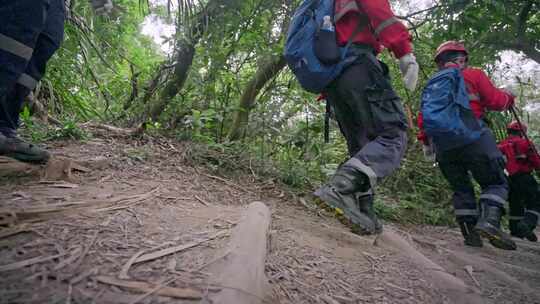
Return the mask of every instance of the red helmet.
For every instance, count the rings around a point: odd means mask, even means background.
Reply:
[[[463,43],[456,41],[448,41],[443,43],[437,48],[434,60],[437,61],[438,57],[445,52],[450,51],[459,51],[464,52],[468,56],[468,52]]]
[[[516,121],[513,121],[507,125],[507,130],[520,131],[525,132],[526,134],[527,130],[527,126],[524,124],[520,124],[520,123]]]

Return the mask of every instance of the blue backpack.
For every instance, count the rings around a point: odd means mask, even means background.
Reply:
[[[304,89],[313,93],[321,93],[327,85],[340,75],[343,69],[355,61],[356,56],[348,56],[347,52],[351,43],[352,39],[350,39],[345,47],[339,47],[339,51],[342,59],[333,64],[325,64],[318,58],[315,52],[315,47],[316,37],[323,22],[324,16],[334,16],[334,0],[304,0],[300,6],[296,10],[289,27],[284,52],[284,56],[288,65]]]
[[[464,146],[473,142],[479,139],[482,133],[480,124],[471,109],[468,95],[465,84],[464,79],[460,70],[456,68],[447,68],[436,73],[429,81],[423,91],[421,99],[421,111],[423,116],[424,130],[427,136],[431,138],[438,151],[444,151]]]

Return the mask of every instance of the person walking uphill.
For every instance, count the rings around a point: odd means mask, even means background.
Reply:
[[[527,131],[527,126],[515,121],[507,125],[508,138],[499,143],[498,147],[502,151],[506,158],[506,168],[509,178],[510,191],[509,196],[509,226],[511,235],[520,238],[525,238],[536,243],[537,239],[534,230],[540,220],[540,197],[539,186],[532,173],[535,170],[540,171],[540,157],[537,153],[533,143],[524,137]]]
[[[505,207],[508,194],[508,186],[504,172],[504,160],[491,130],[482,122],[485,110],[502,111],[509,109],[514,103],[514,95],[508,92],[494,87],[489,78],[482,70],[468,67],[468,52],[462,43],[449,41],[440,45],[434,59],[440,71],[431,78],[423,92],[421,110],[418,121],[421,132],[418,137],[424,144],[424,152],[434,151],[442,173],[454,192],[453,201],[456,219],[462,231],[465,245],[479,247],[483,246],[481,236],[487,238],[496,247],[509,250],[516,250],[516,245],[507,234],[503,232],[500,226],[501,217],[505,212]],[[479,198],[480,208],[478,208],[471,177],[481,185],[481,194]]]
[[[19,114],[24,100],[42,78],[45,72],[47,62],[59,47],[63,38],[65,13],[64,0],[0,0],[0,62],[0,155],[11,157],[22,161],[35,162],[46,162],[49,158],[48,152],[32,144],[27,143],[18,137],[16,131],[19,125]]]
[[[350,159],[340,166],[328,182],[316,191],[314,194],[333,207],[340,208],[352,223],[357,233],[368,234],[382,232],[382,226],[373,210],[374,193],[373,189],[379,180],[390,175],[398,168],[406,150],[406,138],[407,122],[401,102],[391,85],[388,67],[375,57],[386,47],[398,58],[406,87],[411,90],[415,88],[418,76],[418,65],[412,51],[411,37],[407,29],[395,16],[387,0],[336,0],[334,20],[338,46],[343,46],[349,43],[351,52],[356,56],[355,61],[342,72],[324,91],[327,100],[333,109],[341,131],[347,142]]]

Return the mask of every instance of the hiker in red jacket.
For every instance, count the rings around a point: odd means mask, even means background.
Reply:
[[[496,88],[485,73],[481,70],[468,67],[468,52],[462,43],[454,41],[449,41],[440,45],[435,56],[435,61],[440,69],[455,67],[461,70],[467,90],[473,115],[478,121],[481,134],[479,139],[471,143],[458,148],[445,150],[433,144],[423,131],[423,118],[421,113],[418,118],[418,123],[420,130],[418,137],[424,144],[423,150],[428,157],[435,153],[440,168],[442,173],[454,192],[453,201],[456,219],[464,237],[464,243],[469,246],[479,247],[483,245],[480,235],[487,237],[494,246],[502,249],[513,250],[516,246],[509,236],[503,232],[500,226],[500,220],[505,211],[508,194],[508,184],[504,175],[504,159],[497,147],[495,138],[492,132],[482,121],[485,111],[505,111],[514,104],[514,96],[509,92]],[[481,213],[478,209],[471,177],[480,184],[482,190],[479,198]]]
[[[509,198],[509,226],[511,235],[520,238],[525,238],[531,241],[538,241],[534,231],[540,219],[540,198],[539,185],[531,173],[536,170],[540,171],[540,156],[538,155],[533,143],[522,136],[527,132],[527,126],[515,121],[507,125],[508,137],[497,146],[502,151],[506,158],[506,170],[509,176],[509,183],[510,187]]]
[[[350,159],[340,166],[328,183],[314,193],[331,206],[341,208],[352,223],[358,225],[362,233],[379,233],[382,229],[373,209],[373,190],[378,180],[389,175],[398,168],[406,148],[406,136],[407,122],[401,102],[391,85],[388,67],[376,57],[384,48],[389,49],[398,59],[405,86],[412,91],[416,85],[418,74],[418,65],[412,51],[411,37],[407,29],[395,16],[387,0],[335,0],[335,28],[338,44],[343,47],[351,39],[351,50],[357,57],[356,61],[346,69],[326,90],[326,97],[334,112],[342,133],[347,141]]]

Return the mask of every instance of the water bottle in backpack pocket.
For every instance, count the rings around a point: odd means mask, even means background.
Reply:
[[[456,68],[447,68],[436,73],[428,82],[422,93],[421,102],[421,111],[423,116],[424,130],[427,136],[431,138],[438,151],[444,151],[464,146],[478,140],[482,134],[481,126],[471,109],[468,95],[465,84],[464,79],[460,70]]]
[[[320,93],[336,78],[340,75],[343,70],[354,62],[357,56],[349,53],[348,50],[352,42],[352,35],[346,46],[341,47],[337,45],[336,34],[331,23],[334,15],[334,0],[304,0],[296,10],[291,21],[288,31],[284,51],[284,56],[290,69],[295,75],[302,87],[306,90],[313,93]],[[326,23],[327,29],[322,30],[325,18],[330,21]],[[331,30],[328,26],[330,22]]]
[[[337,44],[336,32],[330,16],[324,16],[322,25],[318,31],[315,38],[314,46],[314,50],[315,54],[320,61],[324,64],[334,64],[338,63],[341,59],[341,53],[339,48]]]

